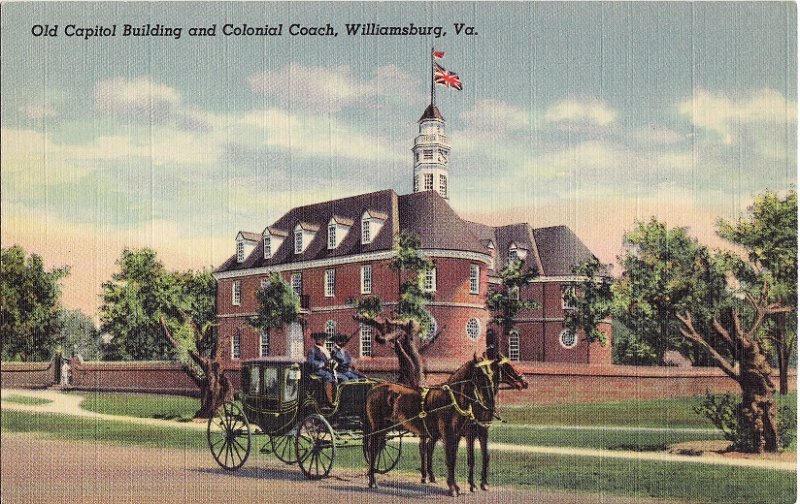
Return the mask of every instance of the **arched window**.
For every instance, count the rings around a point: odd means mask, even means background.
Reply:
[[[514,330],[509,333],[508,348],[508,356],[511,361],[520,361],[520,340],[519,331]]]
[[[328,320],[325,325],[324,331],[327,336],[325,343],[326,348],[331,351],[333,347],[333,338],[336,333],[336,322],[333,320]]]
[[[241,335],[238,331],[231,337],[231,360],[237,360],[241,358]]]
[[[259,356],[264,357],[268,356],[270,351],[270,344],[269,333],[266,331],[262,331],[259,336]]]

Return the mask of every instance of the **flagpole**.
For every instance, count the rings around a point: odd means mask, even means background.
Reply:
[[[435,66],[434,57],[434,49],[432,46],[431,51],[431,106],[435,106],[435,77],[434,64]]]

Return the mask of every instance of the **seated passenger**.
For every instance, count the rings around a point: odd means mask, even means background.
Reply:
[[[332,358],[337,364],[336,371],[337,377],[340,382],[345,381],[364,379],[365,375],[355,370],[352,364],[352,358],[349,352],[343,348],[349,339],[345,334],[337,333],[333,338],[334,345]]]
[[[327,333],[312,333],[312,338],[315,344],[309,351],[307,355],[307,364],[312,375],[316,375],[323,379],[326,383],[336,383],[336,379],[333,370],[334,362],[331,358],[331,354],[325,346],[325,341],[327,338]]]

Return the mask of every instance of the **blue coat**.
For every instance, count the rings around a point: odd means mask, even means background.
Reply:
[[[337,368],[337,374],[341,381],[361,379],[366,377],[352,368],[352,357],[346,350],[335,344],[332,355],[332,359],[336,361],[338,365]]]
[[[311,373],[321,377],[325,382],[335,383],[336,381],[333,374],[328,367],[328,360],[323,352],[315,345],[309,351],[307,355],[307,364]]]

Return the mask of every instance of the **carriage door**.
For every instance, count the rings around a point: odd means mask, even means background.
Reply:
[[[302,325],[298,322],[294,322],[289,325],[287,336],[288,357],[303,359],[304,355],[304,341]]]

